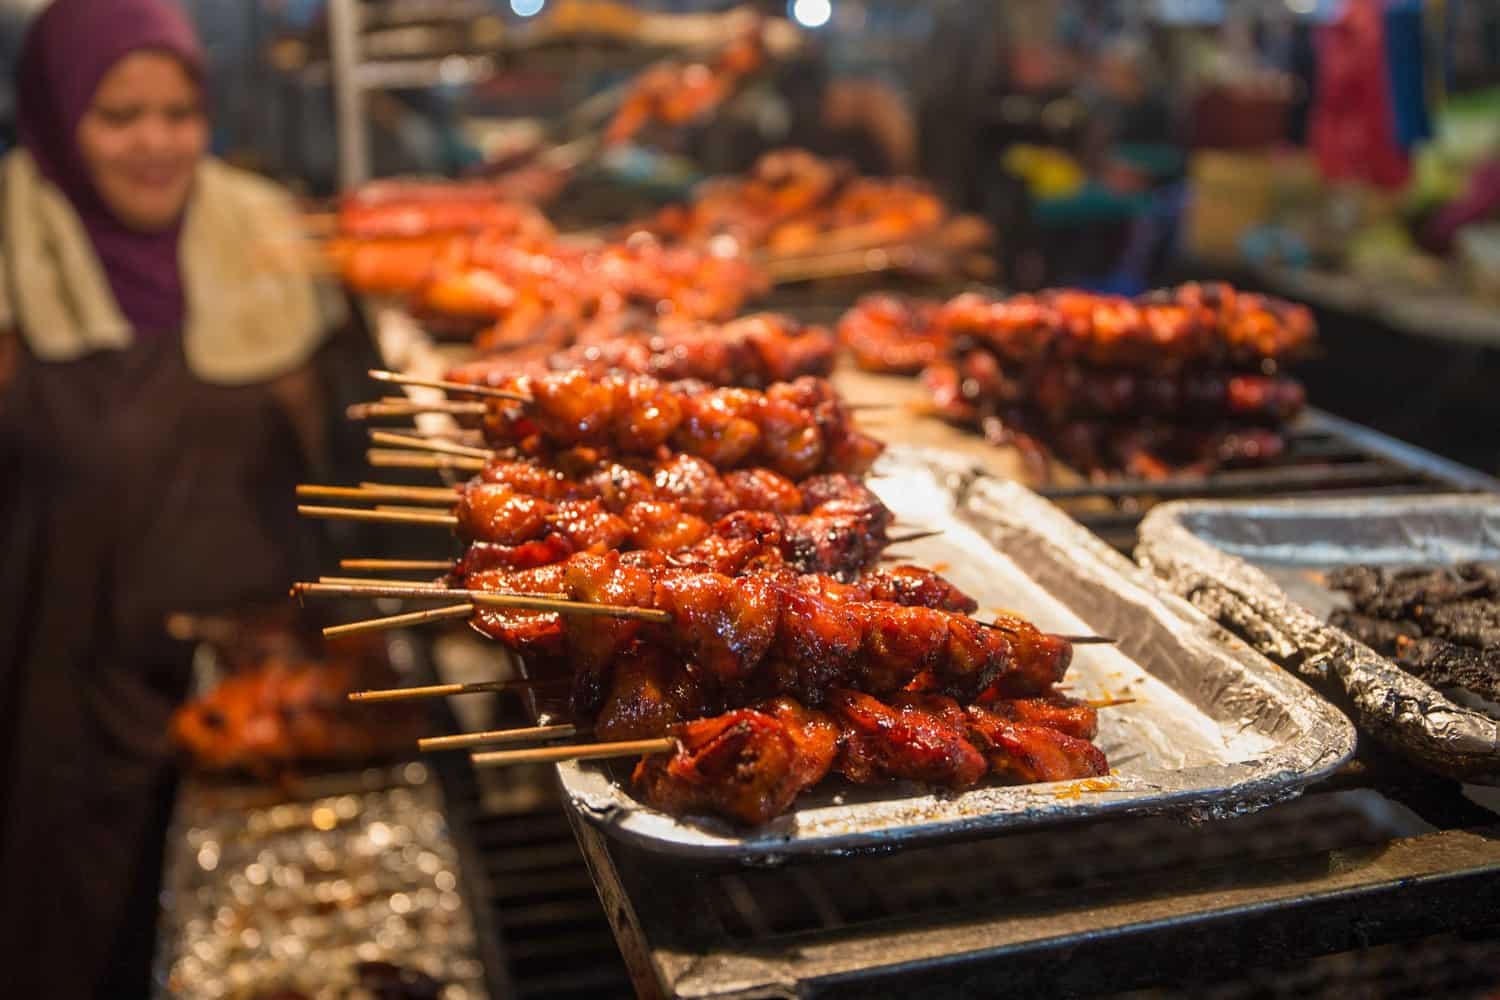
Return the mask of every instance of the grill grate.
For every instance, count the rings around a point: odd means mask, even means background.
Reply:
[[[1456,845],[1415,813],[1366,787],[1311,795],[1238,819],[1198,828],[1162,819],[1133,819],[871,856],[812,860],[786,869],[715,870],[640,852],[579,826],[580,839],[601,877],[601,896],[631,901],[616,914],[616,932],[634,968],[650,970],[635,981],[643,993],[707,997],[972,995],[1095,994],[1140,985],[1182,982],[1200,969],[1218,984],[1254,985],[1229,974],[1304,955],[1334,952],[1413,933],[1493,923],[1497,893],[1492,877],[1415,889],[1425,865],[1463,867]],[[1348,959],[1328,976],[1357,982],[1372,975],[1364,959]],[[1492,874],[1500,859],[1486,842],[1475,868]],[[1337,873],[1346,869],[1370,878],[1355,891],[1341,884]],[[1500,946],[1476,951],[1475,962],[1500,956]],[[1433,839],[1432,854],[1409,847]]]
[[[556,794],[551,768],[521,768],[476,774],[460,754],[437,757],[451,820],[461,843],[466,846],[487,906],[480,905],[504,967],[502,995],[519,1000],[606,1000],[633,996],[630,980],[582,854]],[[511,706],[498,725],[527,725],[518,707]],[[457,731],[451,715],[442,731]]]
[[[1188,498],[1246,498],[1263,499],[1298,496],[1352,496],[1382,494],[1482,491],[1500,492],[1500,481],[1315,409],[1303,415],[1289,430],[1286,455],[1267,467],[1228,470],[1205,476],[1179,477],[1162,482],[1122,479],[1080,485],[1044,486],[1037,490],[1116,548],[1129,553],[1135,546],[1138,522],[1151,505],[1162,500]]]

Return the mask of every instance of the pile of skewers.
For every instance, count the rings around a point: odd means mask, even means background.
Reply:
[[[966,271],[991,237],[982,221],[952,216],[937,195],[916,180],[859,178],[845,165],[793,150],[767,154],[744,178],[725,178],[703,184],[692,202],[666,208],[655,218],[627,225],[610,241],[560,236],[534,206],[496,197],[496,187],[482,183],[379,183],[344,199],[325,255],[349,288],[361,294],[398,297],[434,332],[473,336],[481,352],[525,350],[545,341],[551,349],[620,329],[727,320],[768,289],[768,283],[909,269],[951,275]]]
[[[858,176],[847,162],[826,160],[800,149],[787,149],[764,154],[745,175],[712,179],[699,185],[689,203],[669,205],[652,218],[626,226],[626,232],[647,232],[665,240],[703,246],[730,243],[759,257],[775,281],[898,269],[955,275],[988,267],[976,257],[992,239],[986,223],[973,216],[954,216],[936,193],[917,179]]]
[[[718,815],[743,824],[765,823],[832,772],[860,785],[905,780],[952,789],[970,788],[989,775],[1024,782],[1096,777],[1109,769],[1095,745],[1096,707],[1059,692],[1075,643],[1103,639],[1047,635],[1020,618],[975,619],[976,601],[933,571],[893,562],[895,548],[923,534],[896,534],[893,515],[863,480],[882,447],[855,427],[850,410],[824,381],[810,376],[753,390],[572,370],[487,378],[483,384],[437,382],[452,395],[437,408],[475,424],[482,448],[420,438],[380,438],[412,448],[410,462],[477,473],[454,487],[303,487],[305,498],[351,500],[349,506],[303,506],[305,515],[448,528],[465,546],[456,560],[411,561],[348,560],[346,570],[426,569],[442,576],[424,580],[339,579],[297,585],[300,596],[387,597],[443,602],[440,607],[328,629],[333,637],[428,621],[460,619],[522,657],[526,680],[366,692],[360,700],[383,701],[522,687],[534,696],[548,723],[523,730],[462,734],[423,741],[432,750],[573,740],[569,745],[478,752],[479,764],[643,755],[631,778],[644,800],[670,813]]]
[[[1374,566],[1348,566],[1328,574],[1327,584],[1348,595],[1351,607],[1334,611],[1330,622],[1394,661],[1406,671],[1439,688],[1462,688],[1492,702],[1500,702],[1500,568],[1470,562],[1452,568],[1421,566],[1394,569]]]
[[[765,290],[763,275],[745,259],[642,238],[603,244],[559,238],[534,208],[496,202],[471,217],[485,222],[474,231],[447,229],[445,202],[402,207],[392,204],[358,215],[361,232],[415,232],[411,235],[339,236],[329,246],[334,265],[344,282],[357,293],[401,297],[414,314],[436,329],[471,334],[478,329],[481,350],[527,344],[556,325],[571,329],[591,320],[601,321],[628,309],[640,309],[687,319],[726,319],[738,313],[746,301]],[[424,214],[433,228],[422,230]]]
[[[834,367],[839,343],[828,328],[802,324],[784,314],[758,313],[723,323],[682,321],[626,312],[576,328],[557,325],[546,335],[523,347],[490,353],[451,369],[446,377],[454,381],[487,385],[501,382],[515,374],[579,370],[598,377],[612,372],[651,376],[669,382],[692,380],[714,386],[762,388],[776,382],[789,382],[803,376],[828,376]]]
[[[1304,407],[1305,391],[1283,368],[1313,349],[1315,323],[1306,307],[1220,285],[1191,283],[1132,299],[1067,290],[998,298],[969,293],[942,304],[874,295],[859,302],[840,322],[839,334],[861,369],[887,373],[923,373],[935,414],[956,423],[981,429],[991,439],[1051,455],[1090,475],[1125,474],[1157,480],[1176,474],[1206,474],[1218,468],[1273,460],[1285,451],[1281,428]]]

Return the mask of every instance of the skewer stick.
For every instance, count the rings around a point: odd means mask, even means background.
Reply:
[[[418,749],[426,752],[457,749],[486,745],[495,746],[507,746],[559,739],[571,739],[581,734],[579,728],[571,724],[558,724],[545,726],[465,733],[447,736],[419,739]]]
[[[370,430],[370,439],[376,443],[417,450],[481,459],[489,459],[493,457],[493,452],[487,449],[475,448],[443,440],[438,440],[377,430]]]
[[[402,688],[380,689],[350,692],[347,697],[353,702],[388,702],[416,700],[481,693],[501,693],[512,690],[531,689],[569,683],[566,678],[544,680],[515,678],[517,679],[463,683],[450,683]]]
[[[1113,638],[1095,635],[1060,635],[1048,633],[1055,638],[1060,639],[1074,645],[1090,645],[1113,644],[1117,641]],[[1002,621],[984,621],[976,619],[977,623],[985,627],[1014,634],[1018,630]],[[1019,614],[1011,617],[1024,620]]]
[[[665,610],[625,605],[602,604],[569,600],[552,595],[505,593],[447,588],[364,585],[331,584],[298,582],[292,586],[293,596],[353,596],[419,599],[447,596],[465,598],[478,607],[541,611],[590,616],[624,618],[670,624],[673,616]]]
[[[887,538],[887,547],[916,541],[940,535],[944,532],[940,530],[929,530],[920,532],[911,533],[904,535],[894,536]]]
[[[1089,700],[1084,703],[1094,710],[1115,707],[1134,703],[1136,698],[1112,698],[1110,699],[1103,699]]]
[[[372,467],[399,468],[412,468],[463,471],[468,472],[481,471],[487,463],[482,459],[445,455],[427,454],[406,450],[378,449],[369,449],[366,453],[366,460]]]
[[[356,559],[342,559],[339,564],[341,569],[350,570],[379,571],[418,571],[429,570],[441,572],[451,571],[454,561],[448,560]]]
[[[641,740],[554,747],[544,747],[515,750],[482,752],[471,755],[471,762],[477,766],[502,766],[526,763],[550,763],[562,761],[611,758],[670,752],[676,748],[677,742],[673,737]]]
[[[458,520],[454,515],[439,513],[422,513],[308,505],[298,505],[297,512],[303,516],[325,519],[367,521],[386,523],[415,524],[452,527],[457,526]]]
[[[447,591],[447,586],[439,581],[329,576],[320,576],[318,583],[325,584],[347,586],[376,586],[385,585]]]
[[[402,417],[430,413],[439,413],[453,415],[484,416],[486,409],[484,402],[470,401],[437,401],[426,403],[413,401],[395,402],[380,401],[354,404],[347,407],[345,412],[348,419],[357,420],[386,417]]]
[[[414,514],[423,515],[438,512],[442,509],[429,504],[417,505],[377,504],[373,509],[378,512],[405,514]]]
[[[327,640],[344,636],[392,629],[444,620],[470,617],[475,609],[472,604],[462,604],[396,615],[382,618],[365,620],[343,625],[325,627],[322,634]]]
[[[371,369],[368,373],[370,377],[378,381],[404,385],[426,387],[528,403],[533,401],[526,395],[482,385],[476,385],[440,379],[430,379],[388,371]]]
[[[497,693],[522,688],[539,686],[545,683],[523,679],[462,683],[451,683],[401,688],[380,689],[350,692],[347,696],[350,702],[393,702],[425,699],[449,696],[482,693]]]
[[[458,490],[450,487],[428,487],[400,486],[375,482],[364,481],[359,484],[359,489],[367,491],[382,491],[390,493],[393,499],[399,493],[400,498],[415,499],[427,499],[438,501],[452,502],[458,497]]]
[[[368,500],[372,502],[386,500],[401,500],[453,504],[458,500],[457,490],[434,488],[388,486],[379,484],[364,483],[357,487],[331,486],[311,484],[297,484],[296,495],[300,497],[331,499]]]

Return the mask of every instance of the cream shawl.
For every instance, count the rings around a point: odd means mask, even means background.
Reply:
[[[304,254],[294,209],[288,196],[270,182],[207,157],[200,167],[183,226],[178,252],[186,299],[184,350],[190,369],[204,381],[220,384],[245,384],[273,379],[306,362],[342,310],[342,302],[318,287],[297,264]],[[22,148],[0,160],[0,331],[18,328],[33,353],[43,361],[68,361],[96,351],[125,349],[133,336],[79,218],[61,192],[40,175],[30,155]]]

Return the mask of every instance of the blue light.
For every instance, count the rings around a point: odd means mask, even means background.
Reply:
[[[790,0],[788,5],[790,16],[799,24],[808,28],[816,28],[825,25],[830,21],[832,12],[831,0]]]
[[[545,5],[546,0],[510,0],[511,10],[517,15],[523,17],[530,17],[539,13]]]

